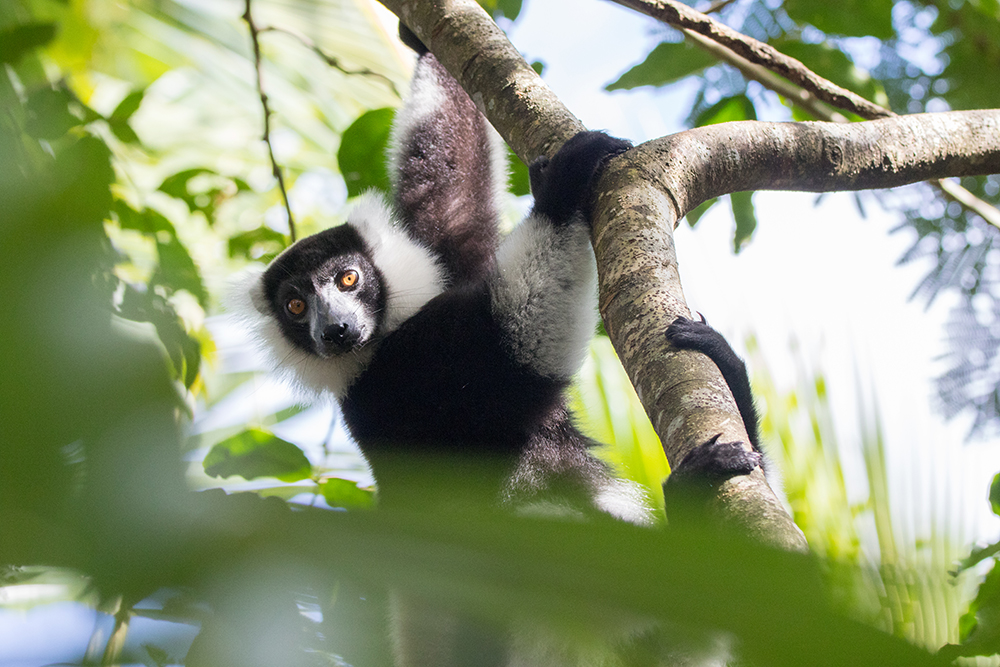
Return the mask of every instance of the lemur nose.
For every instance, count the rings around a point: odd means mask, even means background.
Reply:
[[[323,342],[330,343],[342,344],[347,338],[350,327],[346,322],[342,322],[329,325],[324,329],[321,335]]]

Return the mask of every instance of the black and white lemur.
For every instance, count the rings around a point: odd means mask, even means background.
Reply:
[[[522,513],[557,513],[562,516],[607,515],[640,525],[653,522],[652,506],[639,486],[618,476],[591,453],[595,444],[576,428],[567,409],[564,391],[579,368],[596,325],[596,275],[587,209],[592,184],[606,162],[631,147],[629,143],[598,132],[584,132],[570,139],[552,158],[535,160],[529,171],[535,204],[527,218],[501,241],[497,226],[506,173],[500,141],[459,85],[412,35],[401,27],[401,35],[420,54],[409,95],[394,124],[390,157],[394,202],[371,193],[359,198],[346,223],[296,242],[262,271],[249,274],[241,284],[238,309],[277,370],[308,392],[336,397],[349,430],[372,468],[382,505],[410,508],[423,501],[457,508],[470,503]],[[665,334],[675,346],[703,351],[717,363],[734,393],[754,449],[713,439],[699,446],[674,471],[675,478],[711,480],[747,473],[760,463],[755,412],[745,368],[721,335],[703,323],[679,318]],[[428,638],[427,615],[420,610],[405,622],[421,628],[416,657],[399,648],[397,665],[466,664]],[[556,660],[548,651],[514,650],[494,653],[488,664],[577,664]],[[437,486],[417,471],[445,477]]]
[[[449,462],[433,470],[455,471],[443,488],[458,503],[479,501],[524,512],[553,509],[584,514],[599,512],[641,525],[652,521],[650,504],[638,486],[617,476],[590,452],[595,444],[575,427],[563,392],[580,367],[596,324],[596,274],[586,210],[591,185],[606,161],[631,148],[628,142],[597,132],[582,132],[568,141],[551,160],[537,159],[530,168],[534,205],[528,217],[499,242],[499,207],[506,176],[500,140],[457,83],[408,30],[400,33],[420,54],[407,101],[395,119],[389,156],[395,199],[390,203],[374,192],[360,197],[345,223],[296,242],[262,271],[246,276],[238,309],[278,371],[309,392],[336,397],[348,427],[372,469],[382,505],[409,504],[421,493],[415,462]],[[760,463],[757,419],[745,368],[723,337],[704,323],[679,318],[666,333],[675,346],[703,351],[717,363],[735,396],[755,452],[714,439],[696,448],[674,472],[676,477],[721,478],[747,473]]]

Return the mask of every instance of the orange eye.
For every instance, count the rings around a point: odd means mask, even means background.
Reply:
[[[353,270],[346,270],[337,276],[337,285],[341,291],[351,289],[356,286],[360,276],[359,276],[358,272],[352,269]]]
[[[287,302],[286,307],[289,313],[297,316],[302,314],[306,309],[306,304],[303,300],[299,299],[291,299]]]

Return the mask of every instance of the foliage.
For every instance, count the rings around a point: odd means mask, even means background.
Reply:
[[[778,553],[704,530],[643,530],[604,523],[582,525],[475,514],[447,516],[359,512],[374,505],[372,489],[338,476],[327,449],[318,456],[277,433],[307,413],[284,403],[248,427],[227,425],[189,438],[191,415],[207,415],[247,374],[215,374],[216,350],[205,316],[217,308],[223,277],[247,261],[266,261],[287,245],[288,233],[260,137],[261,110],[253,85],[249,45],[237,11],[211,3],[16,0],[0,9],[0,155],[0,315],[0,424],[0,564],[0,592],[47,585],[113,614],[118,631],[137,619],[168,621],[199,629],[197,641],[124,642],[118,653],[96,646],[76,661],[212,664],[388,664],[386,589],[425,595],[496,622],[527,609],[531,621],[562,627],[577,641],[610,613],[729,631],[760,664],[943,664],[900,638],[921,639],[890,619],[882,633],[850,618],[865,616],[859,583],[869,581],[836,464],[819,442],[786,451],[790,464],[822,461],[790,487],[793,507],[818,556]],[[290,178],[296,220],[304,232],[329,224],[349,194],[387,184],[383,161],[386,132],[405,67],[389,49],[385,32],[349,3],[260,3],[260,18],[292,32],[264,32],[265,80],[275,111],[277,153]],[[897,2],[897,24],[864,23],[868,5],[835,17],[820,4],[799,1],[784,8],[755,3],[743,7],[745,32],[787,41],[788,51],[873,99],[979,104],[997,92],[967,68],[992,54],[958,38],[968,32],[999,43],[981,17],[990,4],[942,5],[930,26],[921,23],[931,9]],[[654,497],[666,469],[661,452],[604,339],[598,341],[577,392],[594,432],[615,445],[607,457],[645,483]],[[762,92],[735,79],[694,49],[670,41],[612,86],[659,85],[698,75],[702,88],[690,116],[703,124],[756,116]],[[903,61],[900,28],[907,20],[940,46],[941,71],[910,70]],[[185,481],[204,473],[250,481],[263,494],[190,493]],[[949,234],[992,236],[974,219],[948,213],[926,235],[955,253]],[[731,197],[737,249],[750,240],[757,222],[749,192]],[[862,72],[849,34],[887,34],[879,65]],[[992,632],[992,582],[975,603],[981,637]],[[483,1],[492,14],[514,21],[521,9],[519,0]],[[309,44],[343,61],[382,75],[355,75],[327,65]],[[948,253],[951,280],[932,284],[963,287],[967,261]],[[356,510],[341,514],[284,502],[305,494],[308,504]],[[772,430],[783,422],[779,399],[767,399]],[[512,190],[527,193],[525,169],[518,164]],[[901,568],[898,577],[886,590],[901,591],[911,570]],[[973,184],[986,199],[997,197],[988,180]],[[179,451],[196,462],[185,475]],[[826,496],[811,495],[824,475]]]

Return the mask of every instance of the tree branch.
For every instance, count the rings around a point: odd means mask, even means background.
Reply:
[[[824,123],[726,123],[688,131],[642,145],[611,162],[597,187],[593,238],[598,262],[602,314],[609,334],[673,464],[677,464],[693,446],[721,432],[725,438],[747,441],[742,421],[724,381],[715,366],[704,356],[670,349],[663,332],[677,315],[690,316],[680,284],[671,230],[683,214],[708,197],[749,189],[833,190],[890,187],[934,177],[1000,172],[1000,110],[911,116],[850,124]],[[460,83],[517,154],[528,163],[539,154],[549,154],[582,127],[537,76],[474,0],[381,0],[415,32]],[[792,550],[804,548],[804,538],[787,516],[759,473],[726,482],[715,497],[721,516],[742,526],[745,533]],[[962,141],[977,148],[965,152]]]
[[[616,3],[657,19],[670,25],[703,35],[709,39],[720,44],[749,61],[781,75],[813,93],[817,98],[838,108],[845,109],[867,119],[882,118],[895,115],[891,112],[846,89],[842,88],[815,74],[799,61],[781,53],[769,45],[744,35],[718,21],[674,0],[612,0]]]
[[[272,113],[269,106],[268,98],[263,88],[262,79],[262,61],[259,38],[259,31],[253,20],[251,10],[251,0],[245,0],[245,11],[242,17],[247,24],[249,29],[253,47],[257,91],[262,105],[264,119],[264,126],[262,138],[267,147],[273,175],[277,180],[288,219],[289,230],[292,243],[296,240],[296,228],[282,172],[275,156],[270,135],[270,121]]]
[[[668,0],[612,0],[617,3],[631,8],[678,28],[697,45],[736,68],[748,79],[757,81],[769,89],[779,93],[820,119],[837,122],[849,122],[846,117],[823,105],[824,101],[843,110],[851,111],[863,118],[872,119],[896,116],[892,111],[871,103],[815,74],[798,61],[782,54],[768,45],[736,32],[715,20],[688,7]],[[957,183],[931,179],[932,184],[949,199],[978,215],[989,224],[1000,229],[1000,210],[977,197]],[[709,8],[706,13],[717,11],[724,2]],[[786,76],[787,80],[775,75],[775,72]]]

